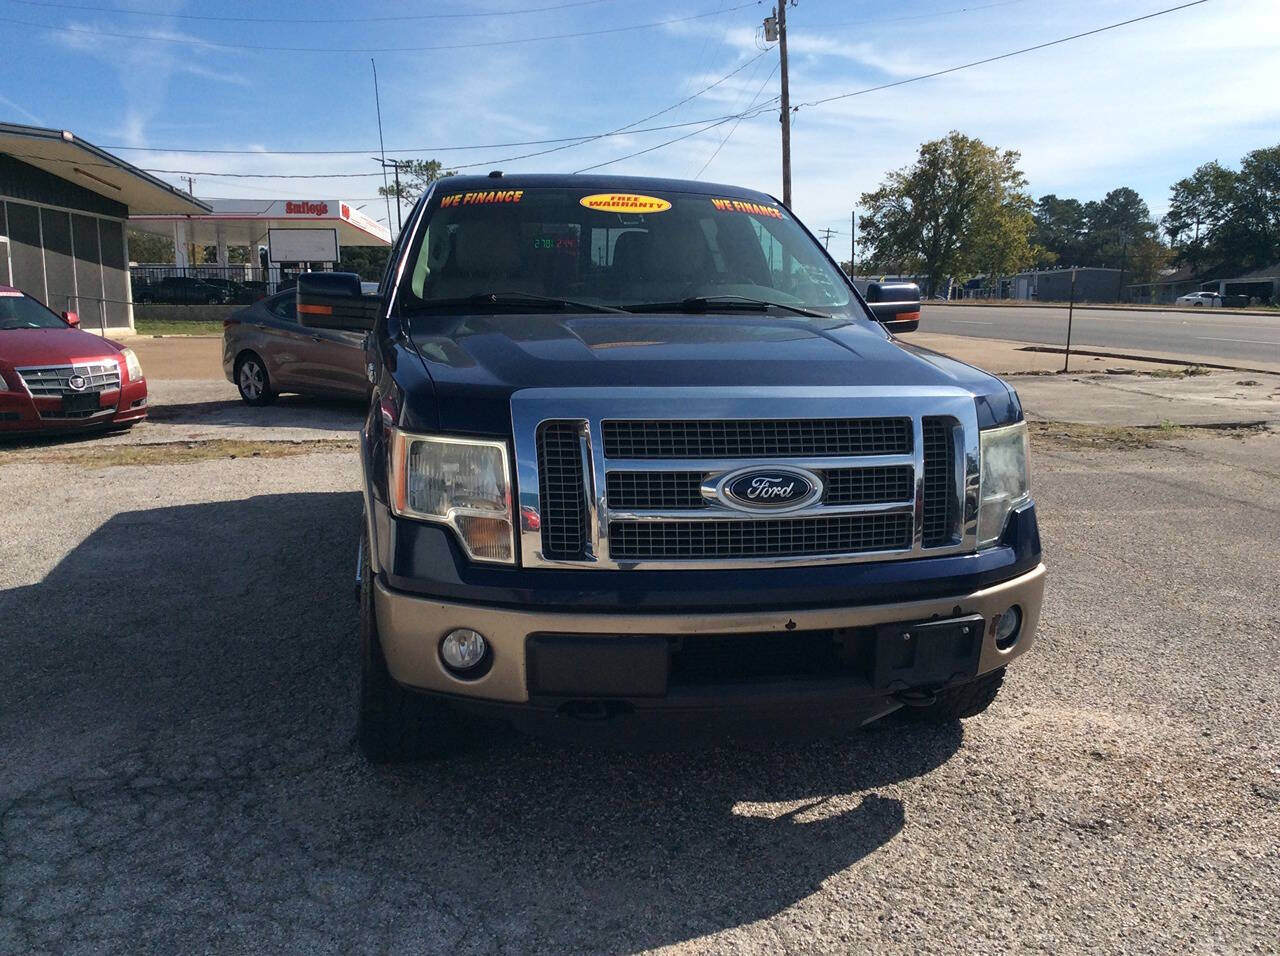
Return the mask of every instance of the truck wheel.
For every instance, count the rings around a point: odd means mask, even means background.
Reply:
[[[264,406],[273,403],[278,395],[272,386],[265,362],[255,352],[246,352],[238,358],[235,369],[235,381],[242,399],[251,406]]]
[[[362,539],[362,573],[360,585],[360,674],[357,725],[357,742],[366,759],[375,764],[393,763],[434,756],[445,756],[462,736],[459,717],[447,704],[404,689],[390,675],[379,641],[373,594],[373,575],[368,563],[368,539]]]
[[[911,706],[903,707],[899,712],[903,719],[913,723],[946,723],[975,716],[985,711],[996,698],[1003,682],[1005,668],[1000,668],[971,682],[939,691],[933,703],[923,707]]]

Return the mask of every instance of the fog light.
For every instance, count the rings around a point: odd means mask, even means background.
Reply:
[[[471,629],[461,628],[447,633],[440,646],[440,656],[446,667],[453,671],[462,672],[474,669],[485,660],[488,648],[486,639],[479,633]]]
[[[994,621],[994,634],[996,647],[1002,651],[1010,649],[1016,642],[1020,632],[1022,617],[1020,608],[1016,605],[1007,610]]]

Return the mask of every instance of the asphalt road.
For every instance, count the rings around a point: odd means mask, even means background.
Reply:
[[[673,952],[1274,952],[1280,907],[1280,620],[1274,598],[1280,447],[1275,435],[1080,449],[1072,440],[1040,436],[1034,470],[1050,577],[1040,638],[983,717],[930,730],[889,727],[799,744],[769,739],[687,753],[585,751],[507,735],[452,761],[375,771],[352,745],[357,616],[350,589],[360,503],[352,453],[112,467],[49,461],[50,448],[0,450],[0,542],[0,953],[244,952],[615,953],[670,947]]]
[[[1077,309],[1073,315],[1072,346],[1127,350],[1197,360],[1246,365],[1260,361],[1272,364],[1280,362],[1280,316],[1223,315],[1209,308],[1195,313],[1136,310],[1099,310]],[[921,328],[926,331],[1058,346],[1065,346],[1068,310],[1064,307],[972,306],[927,306],[923,308]]]

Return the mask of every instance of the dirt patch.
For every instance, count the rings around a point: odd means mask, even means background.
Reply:
[[[1142,373],[1154,378],[1171,379],[1177,379],[1209,375],[1212,374],[1212,370],[1196,365],[1193,365],[1181,368],[1156,368]]]
[[[89,468],[183,464],[219,459],[254,458],[280,458],[319,453],[354,451],[357,447],[355,439],[299,441],[294,442],[216,439],[200,441],[142,444],[18,449],[5,455],[0,464],[59,463],[74,463]]]
[[[1266,431],[1266,427],[1259,425],[1207,426],[1177,426],[1167,423],[1156,426],[1112,426],[1034,421],[1029,423],[1031,438],[1036,447],[1057,450],[1084,450],[1104,447],[1121,450],[1150,448],[1163,443],[1214,434],[1243,438]]]

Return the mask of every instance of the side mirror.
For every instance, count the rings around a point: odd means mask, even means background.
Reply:
[[[298,275],[296,285],[297,319],[303,327],[349,331],[368,331],[373,330],[382,300],[376,296],[366,296],[362,294],[359,275],[352,273],[331,273],[306,273]]]
[[[896,333],[914,332],[918,327],[920,318],[920,288],[914,283],[884,283],[874,282],[868,284],[865,297],[876,319],[890,331]]]
[[[80,324],[80,320],[77,313],[69,311],[64,311],[61,315],[66,323],[73,328],[77,328]]]

